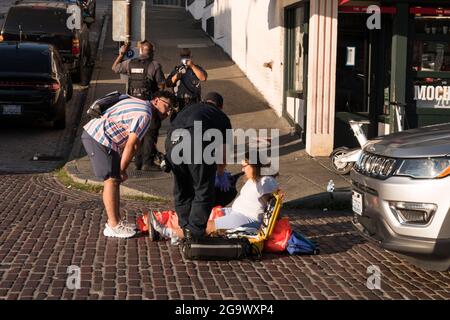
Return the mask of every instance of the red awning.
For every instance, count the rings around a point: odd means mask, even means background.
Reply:
[[[350,2],[350,0],[339,0],[339,5],[342,5],[346,3]]]

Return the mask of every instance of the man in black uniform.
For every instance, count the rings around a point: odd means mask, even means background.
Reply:
[[[196,103],[201,101],[201,81],[207,81],[207,72],[201,67],[193,63],[192,56],[190,49],[185,48],[180,51],[180,57],[181,63],[175,67],[169,75],[166,81],[167,87],[173,88],[175,96],[177,97],[178,111],[181,111],[185,105]]]
[[[160,63],[153,59],[153,53],[154,49],[152,44],[148,40],[141,41],[139,47],[140,53],[139,57],[124,61],[122,61],[123,57],[128,49],[128,46],[122,46],[118,57],[113,64],[112,69],[116,74],[124,74],[128,75],[127,92],[130,95],[143,100],[151,100],[153,94],[159,90],[165,89],[165,80],[163,71]],[[157,151],[156,145],[162,120],[157,112],[153,113],[158,116],[152,117],[152,121],[149,129],[146,134],[139,150],[135,156],[135,166],[137,170],[149,171],[154,162]]]
[[[223,111],[213,104],[203,102],[190,105],[179,112],[171,123],[171,127],[168,133],[166,141],[166,151],[167,159],[172,169],[174,176],[174,194],[175,210],[178,216],[180,226],[183,230],[185,237],[202,237],[205,232],[206,224],[215,200],[215,185],[216,173],[223,174],[226,165],[214,163],[210,164],[206,163],[202,155],[204,150],[207,145],[213,142],[202,142],[203,133],[209,129],[217,129],[221,132],[224,145],[226,142],[226,130],[231,128],[230,120]],[[191,148],[191,158],[183,157],[182,161],[175,159],[181,155],[177,153],[176,146],[180,143]],[[200,141],[202,141],[201,156],[196,158],[194,145],[198,139],[198,135],[201,135]],[[195,132],[194,121],[200,121],[202,126],[202,132]],[[182,136],[177,129],[185,129]],[[183,141],[183,139],[191,139],[188,141]],[[184,153],[184,148],[181,153]]]

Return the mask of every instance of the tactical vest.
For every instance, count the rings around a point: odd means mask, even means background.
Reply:
[[[128,78],[128,94],[132,96],[140,99],[147,100],[151,99],[152,93],[157,91],[157,86],[155,82],[150,79],[149,80],[148,69],[153,60],[145,59],[135,58],[129,61]]]

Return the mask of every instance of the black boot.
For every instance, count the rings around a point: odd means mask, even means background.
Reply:
[[[181,229],[183,230],[184,239],[189,240],[193,240],[193,236],[191,230],[185,227],[186,228]]]

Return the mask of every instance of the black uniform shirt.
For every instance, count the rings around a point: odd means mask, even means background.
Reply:
[[[146,55],[140,55],[139,58],[142,59],[148,59],[152,60],[148,67],[147,74],[148,77],[157,84],[160,85],[165,84],[165,79],[161,64],[155,60]],[[114,72],[117,74],[121,74],[128,75],[129,70],[129,66],[131,59],[130,59],[123,61],[116,65]]]
[[[170,149],[172,144],[171,139],[172,132],[177,129],[186,129],[190,131],[192,139],[194,132],[194,121],[202,121],[202,133],[209,129],[217,129],[222,133],[223,143],[227,143],[226,138],[226,130],[232,128],[230,120],[224,112],[215,106],[207,103],[196,103],[198,104],[193,104],[181,110],[171,122],[171,127],[168,133],[166,141],[166,152]]]
[[[177,65],[172,71],[169,75],[167,79],[167,87],[174,87],[174,94],[179,98],[183,98],[187,97],[192,98],[201,98],[201,86],[200,81],[195,74],[191,68],[188,68],[182,65]],[[185,68],[185,72],[177,83],[172,83],[172,77],[177,73],[180,68]],[[206,74],[207,74],[204,69],[197,65],[197,67],[201,70]]]
[[[190,129],[194,127],[194,121],[202,121],[202,125],[203,131],[214,128],[220,130],[224,135],[227,129],[231,129],[231,124],[230,120],[226,114],[221,110],[215,106],[207,103],[196,103],[198,104],[193,104],[186,108],[180,111],[172,121],[171,124],[172,129],[177,129],[181,128]]]

